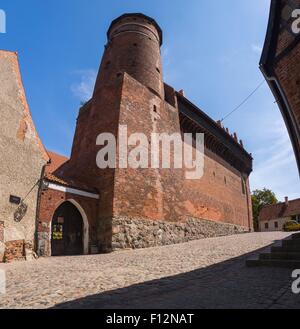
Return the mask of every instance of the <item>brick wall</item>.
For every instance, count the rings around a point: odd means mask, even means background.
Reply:
[[[297,46],[279,61],[275,68],[276,74],[284,92],[288,100],[293,115],[298,126],[298,130],[300,131],[300,60],[299,62],[300,54],[300,41]]]
[[[139,170],[129,169],[117,169],[115,173],[114,188],[114,215],[148,218],[154,220],[164,220],[172,222],[183,221],[188,217],[193,217],[231,223],[251,228],[253,224],[249,220],[251,206],[248,187],[244,194],[242,188],[242,174],[212,152],[206,149],[204,176],[199,180],[187,180],[184,176],[184,170],[154,169],[143,169]],[[143,132],[149,139],[152,132],[166,132],[170,134],[180,131],[178,109],[173,107],[150,92],[145,87],[129,76],[125,74],[123,84],[119,123],[128,127],[128,135],[132,132]],[[154,114],[154,104],[157,108]],[[248,178],[245,182],[248,186]]]
[[[78,203],[85,213],[87,217],[89,228],[89,245],[96,244],[97,239],[96,235],[97,231],[96,220],[98,212],[98,200],[63,192],[50,189],[48,189],[42,192],[38,217],[38,227],[37,231],[38,239],[37,251],[40,256],[51,256],[51,222],[53,218],[55,212],[60,205],[65,202],[69,200],[73,200]]]
[[[23,240],[18,240],[14,241],[10,241],[5,243],[5,253],[4,258],[5,262],[10,262],[20,260],[24,260],[25,258],[25,241]]]

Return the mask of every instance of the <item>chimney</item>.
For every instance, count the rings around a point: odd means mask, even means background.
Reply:
[[[287,208],[289,205],[289,198],[287,197],[285,197],[285,204]]]

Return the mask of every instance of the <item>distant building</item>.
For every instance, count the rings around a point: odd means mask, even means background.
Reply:
[[[272,231],[282,231],[285,223],[290,220],[294,220],[300,222],[300,199],[290,201],[286,198],[285,202],[267,206],[263,207],[259,215],[259,227],[261,232]]]

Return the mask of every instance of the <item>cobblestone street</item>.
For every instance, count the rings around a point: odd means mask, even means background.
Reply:
[[[7,293],[0,296],[0,308],[7,308],[180,308],[300,308],[300,296],[291,294],[291,269],[269,268],[246,268],[245,261],[249,254],[271,244],[276,240],[286,238],[288,234],[280,232],[272,233],[255,233],[233,236],[200,240],[178,245],[146,249],[122,251],[111,254],[73,257],[57,257],[40,259],[36,261],[1,264],[0,269],[6,270],[7,284]]]

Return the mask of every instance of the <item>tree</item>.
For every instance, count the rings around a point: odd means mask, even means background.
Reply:
[[[263,206],[268,205],[274,204],[278,203],[275,193],[268,189],[264,188],[263,190],[257,190],[253,191],[252,196],[252,204],[253,214],[254,228],[257,232],[259,228],[258,219],[259,214]]]

